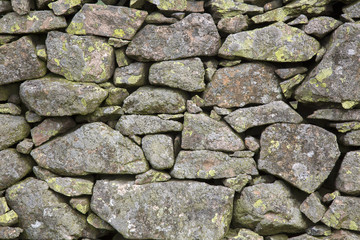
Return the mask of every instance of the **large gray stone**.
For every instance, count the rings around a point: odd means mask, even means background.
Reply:
[[[304,32],[295,27],[291,27],[284,23],[279,22],[272,25],[262,28],[249,31],[246,31],[230,35],[226,39],[219,51],[219,55],[222,57],[231,59],[235,57],[241,57],[254,60],[259,60],[277,62],[300,62],[310,60],[317,52],[320,48],[320,43],[314,38],[309,36]]]
[[[62,78],[51,76],[46,76],[46,77],[39,79],[24,82],[20,86],[20,97],[27,107],[39,115],[44,116],[68,116],[78,114],[85,115],[95,111],[95,110],[107,96],[107,91],[101,88],[97,85],[93,83],[77,83],[66,80]]]
[[[360,109],[345,110],[343,109],[320,109],[315,111],[310,115],[306,118],[315,119],[319,119],[333,121],[360,121]]]
[[[76,130],[61,137],[59,137],[32,150],[31,155],[38,164],[40,166],[50,170],[58,174],[70,176],[75,175],[85,175],[91,173],[118,174],[135,174],[144,172],[148,170],[148,164],[146,161],[141,148],[117,131],[112,129],[104,123],[97,122],[83,125]]]
[[[283,179],[302,190],[308,193],[314,192],[326,180],[340,155],[339,149],[335,135],[318,126],[307,124],[290,124],[285,123],[281,124],[275,124],[268,127],[262,132],[261,139],[261,145],[260,158],[258,161],[258,168]]]
[[[350,151],[352,152],[347,152],[341,164],[336,181],[336,189],[337,189],[344,193],[354,195],[359,195],[360,193],[360,151]]]
[[[0,150],[2,150],[22,140],[29,135],[30,131],[30,127],[28,123],[26,121],[24,117],[20,116],[15,116],[4,114],[0,114]]]
[[[228,230],[231,221],[234,191],[228,188],[220,186],[212,186],[205,183],[190,181],[173,181],[140,185],[134,185],[134,181],[116,180],[111,181],[105,180],[100,180],[95,183],[94,192],[91,203],[91,209],[99,216],[111,225],[126,238],[147,239],[167,239],[171,240],[190,239],[208,240],[209,239],[222,239]]]
[[[175,161],[173,140],[171,136],[163,134],[156,134],[152,135],[147,135],[142,138],[142,148],[144,152],[146,158],[149,162],[152,167],[159,170],[172,168]]]
[[[48,33],[46,41],[47,56],[47,66],[50,71],[57,74],[62,75],[67,79],[72,81],[91,82],[100,83],[109,79],[113,74],[115,66],[115,60],[113,48],[109,45],[107,43],[106,39],[93,36],[77,36],[55,31],[53,31]]]
[[[7,189],[5,188],[9,187],[20,180],[28,174],[32,169],[34,163],[30,157],[19,153],[14,149],[6,149],[1,151],[0,152],[0,190]]]
[[[6,194],[6,198],[10,206],[19,216],[19,225],[24,231],[21,236],[21,239],[76,239],[84,237],[92,238],[96,238],[101,235],[86,222],[86,217],[70,207],[61,197],[50,190],[46,182],[32,178],[27,178],[27,179],[7,189]]]
[[[18,40],[4,45],[0,46],[0,85],[7,84],[20,81],[29,79],[43,77],[46,73],[46,64],[36,57],[36,48],[35,44],[31,38],[26,35]]]
[[[134,38],[128,46],[126,54],[131,57],[141,61],[159,61],[176,59],[199,56],[215,56],[220,46],[220,37],[215,24],[213,20],[209,14],[192,13],[180,21],[169,26],[146,25]]]

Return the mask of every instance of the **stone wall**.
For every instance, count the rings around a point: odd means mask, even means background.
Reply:
[[[244,240],[356,240],[360,238],[360,23],[360,1],[349,0],[104,0],[97,2],[90,0],[0,0],[0,239],[99,239]]]

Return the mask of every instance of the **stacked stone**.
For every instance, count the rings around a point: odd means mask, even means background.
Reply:
[[[360,0],[104,0],[99,2],[76,0],[0,0],[0,239],[119,239],[224,240],[247,239],[251,240],[360,239]]]

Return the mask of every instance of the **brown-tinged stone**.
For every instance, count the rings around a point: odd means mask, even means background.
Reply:
[[[163,15],[162,13],[158,12],[153,12],[146,17],[145,22],[149,24],[172,24],[177,22],[178,20],[175,18],[170,18]]]
[[[321,17],[316,17],[311,19],[307,24],[303,26],[303,29],[307,34],[312,35],[319,38],[322,38],[343,24],[342,22],[331,17],[325,16],[319,16]]]
[[[212,106],[216,105],[220,107],[228,108],[235,107],[242,107],[248,104],[263,104],[282,99],[281,90],[279,84],[279,78],[274,74],[275,68],[271,65],[260,63],[245,63],[232,67],[227,67],[217,70],[213,77],[211,82],[208,84],[203,96],[206,106]]]
[[[242,31],[247,30],[248,26],[249,18],[246,16],[248,15],[235,15],[237,16],[221,18],[217,24],[218,29],[223,32],[225,33],[232,34],[237,33]]]
[[[195,12],[199,13],[204,12],[204,1],[194,0],[187,0],[186,12]]]
[[[33,141],[31,139],[27,138],[21,141],[21,142],[17,144],[16,149],[19,153],[24,154],[29,154],[31,151],[34,145]]]
[[[144,63],[136,62],[129,64],[129,65],[118,68],[116,68],[113,78],[114,83],[116,86],[125,87],[137,87],[145,85],[147,79],[148,73],[148,65]]]
[[[183,11],[186,9],[187,5],[187,0],[146,0],[149,2],[155,5],[159,10],[168,11]]]
[[[13,11],[20,15],[25,15],[29,13],[32,8],[33,10],[34,6],[34,2],[31,0],[11,0],[11,4]]]
[[[248,136],[246,137],[245,137],[244,141],[246,148],[250,150],[250,151],[257,152],[260,148],[260,141],[256,138],[252,136]]]
[[[327,210],[325,206],[321,204],[320,195],[316,192],[311,194],[302,202],[302,204],[300,206],[300,211],[305,214],[306,217],[310,219],[313,223],[316,223],[320,221],[324,215],[326,211]]]
[[[11,239],[17,239],[23,231],[24,230],[18,227],[0,227],[0,239],[6,239],[4,240]]]

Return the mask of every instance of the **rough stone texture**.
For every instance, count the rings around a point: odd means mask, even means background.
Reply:
[[[141,148],[130,140],[108,126],[102,123],[90,123],[84,125],[76,130],[63,136],[50,141],[35,149],[30,153],[39,166],[43,167],[61,175],[85,175],[91,173],[118,174],[135,174],[144,172],[148,170],[148,164],[146,161]]]
[[[118,106],[107,106],[103,107],[98,108],[93,112],[87,115],[79,115],[75,118],[77,122],[99,122],[116,121],[118,120],[120,116],[124,114],[124,112],[122,108]]]
[[[12,11],[11,1],[7,0],[1,0],[0,3],[0,13],[3,14],[7,13]]]
[[[24,117],[20,116],[15,116],[4,114],[0,114],[0,150],[2,150],[13,145],[14,144],[22,140],[29,135],[30,131],[30,127],[27,122],[26,122]]]
[[[161,119],[160,117],[156,116],[134,115],[125,115],[121,117],[116,125],[116,129],[120,131],[123,135],[138,135],[151,134],[169,132],[177,132],[182,130],[183,128],[182,124],[179,121]]]
[[[299,74],[293,77],[288,80],[284,81],[280,83],[280,86],[284,95],[287,99],[292,97],[293,94],[296,87],[300,84],[301,84],[305,77],[305,75],[301,74]]]
[[[158,12],[153,12],[146,17],[145,22],[149,24],[172,24],[177,22],[178,20],[175,18],[169,18],[163,15],[162,13]]]
[[[48,33],[46,41],[46,46],[48,58],[47,67],[51,72],[62,75],[67,79],[72,81],[91,82],[100,83],[109,79],[113,74],[115,66],[114,52],[112,47],[108,45],[105,39],[92,36],[76,36],[65,33],[54,31]]]
[[[122,67],[127,66],[133,61],[128,57],[127,57],[125,53],[126,49],[126,47],[123,47],[115,50],[115,54],[116,60],[118,67]]]
[[[107,223],[95,214],[94,213],[90,213],[87,218],[87,222],[94,227],[98,229],[101,229],[113,231],[114,229]]]
[[[331,228],[327,226],[322,224],[318,224],[308,228],[306,231],[307,234],[313,236],[327,236],[331,235]]]
[[[152,183],[157,182],[163,182],[167,181],[171,179],[171,177],[168,173],[154,170],[152,169],[150,169],[150,170],[144,173],[137,175],[136,176],[135,184],[141,185],[142,184]]]
[[[159,10],[170,11],[182,11],[186,10],[187,5],[187,1],[185,0],[147,0],[147,1],[156,5]]]
[[[232,0],[211,0],[209,4],[211,8],[211,12],[213,13],[214,18],[225,17],[229,17],[242,14],[258,14],[263,12],[263,8],[261,7],[256,6],[244,3],[242,1]]]
[[[45,179],[50,188],[54,191],[69,197],[73,197],[83,195],[91,195],[94,184],[93,181],[86,179],[77,178],[63,177],[55,177],[51,178]]]
[[[137,63],[132,63],[127,66],[121,67],[116,69],[115,72],[113,79],[114,79],[114,83],[116,86],[131,87],[135,87],[145,85],[145,84],[147,80],[148,72],[148,68],[147,64],[136,62]]]
[[[282,79],[287,79],[296,76],[296,75],[304,73],[308,71],[309,70],[305,67],[295,67],[291,68],[280,68],[275,70],[275,73]]]
[[[60,29],[67,27],[66,19],[63,17],[54,15],[54,13],[50,10],[46,10],[42,11],[32,11],[28,13],[30,14],[24,15],[19,15],[15,12],[11,12],[7,14],[0,19],[0,34],[19,34],[40,33],[45,32],[53,30]]]
[[[19,107],[12,103],[7,103],[3,104],[0,104],[0,114],[5,114],[16,115],[20,115],[21,113],[21,109]]]
[[[360,46],[353,43],[358,41],[358,36],[360,33],[360,25],[355,23],[346,23],[341,26],[332,34],[330,42],[326,52],[321,61],[310,73],[305,80],[295,92],[295,98],[301,102],[331,102],[342,103],[344,108],[348,108],[360,101],[359,86],[359,74],[358,69],[360,66],[359,58]]]
[[[181,60],[165,61],[153,64],[150,68],[149,73],[149,80],[150,84],[157,85],[162,85],[167,86],[173,88],[178,88],[186,91],[193,92],[200,92],[205,89],[205,85],[204,80],[205,72],[203,64],[200,58],[193,58],[189,59]]]
[[[203,98],[206,106],[211,106],[215,105],[226,108],[237,107],[242,107],[248,104],[254,103],[255,104],[263,104],[282,99],[281,90],[279,86],[279,80],[274,72],[275,68],[271,65],[260,63],[245,63],[232,67],[228,67],[222,68],[216,71],[211,81],[203,94]]]
[[[243,57],[248,59],[269,61],[278,62],[300,62],[309,60],[315,55],[320,48],[319,42],[315,39],[307,35],[302,31],[294,27],[291,27],[283,23],[279,22],[263,28],[242,32],[235,34],[229,35],[224,43],[219,50],[219,56],[226,58]]]
[[[7,204],[5,197],[0,197],[0,215],[1,215],[9,211],[10,211],[10,209]]]
[[[34,166],[33,168],[33,172],[38,179],[45,181],[48,179],[52,178],[59,177],[59,176],[44,168],[38,166]]]
[[[33,141],[30,139],[27,138],[21,141],[21,142],[17,144],[16,149],[19,153],[25,154],[29,154],[31,151],[34,145]]]
[[[328,176],[333,168],[340,154],[339,148],[336,139],[335,135],[318,126],[307,124],[285,124],[275,124],[268,127],[262,132],[261,139],[261,145],[260,158],[258,161],[258,168],[283,179],[302,190],[308,193],[314,192],[324,181]]]
[[[32,142],[33,141],[36,147],[47,141],[51,138],[59,134],[64,133],[71,129],[71,128],[75,127],[76,124],[74,120],[70,117],[62,117],[58,118],[48,118],[35,127],[31,129]]]
[[[77,83],[68,81],[62,78],[50,76],[45,77],[40,79],[23,82],[20,86],[20,97],[27,107],[35,112],[39,115],[44,116],[67,116],[76,114],[80,114],[84,115],[93,112],[107,96],[107,91],[99,87],[93,83]]]
[[[323,16],[319,17],[316,17],[311,19],[303,28],[303,29],[307,34],[315,36],[319,38],[322,38],[337,28],[341,25],[342,25],[342,22],[331,17]]]
[[[86,214],[90,209],[90,198],[88,197],[77,197],[75,198],[71,198],[69,202],[69,203],[73,208],[77,210],[83,214]]]
[[[201,150],[230,151],[234,151],[243,150],[245,147],[242,139],[236,134],[227,126],[224,122],[215,120],[211,118],[204,114],[193,114],[185,113],[184,118],[184,128],[182,132],[182,138],[181,147],[184,149],[197,150]]]
[[[270,184],[259,184],[249,187],[245,187],[239,196],[237,196],[234,202],[234,211],[233,220],[234,224],[243,226],[254,230],[261,235],[265,235],[281,233],[288,233],[301,232],[307,228],[306,222],[299,209],[300,203],[292,194],[289,187],[285,185],[282,181],[277,181]]]
[[[204,183],[189,181],[173,181],[158,183],[153,183],[142,185],[134,185],[134,181],[115,180],[111,181],[101,180],[96,182],[91,203],[92,210],[99,216],[111,225],[126,238],[157,239],[188,239],[189,237],[201,240],[212,239],[221,239],[228,230],[232,215],[234,191],[225,187],[217,186],[212,186]]]
[[[11,208],[15,210],[19,216],[19,225],[24,231],[22,235],[21,235],[23,239],[75,239],[83,237],[95,238],[99,235],[94,228],[90,227],[86,222],[86,217],[77,212],[73,209],[61,198],[49,189],[47,183],[33,178],[27,178],[27,179],[7,189],[6,193],[6,197]]]
[[[258,234],[248,229],[243,228],[238,231],[237,235],[226,239],[230,240],[264,240],[264,238]]]
[[[25,15],[29,13],[31,8],[35,8],[34,7],[33,1],[29,0],[11,0],[12,9],[18,14],[21,15]]]
[[[325,237],[324,240],[344,240],[342,239],[351,240],[356,240],[360,238],[360,234],[354,232],[343,230],[337,230],[333,232],[329,237]]]
[[[241,192],[242,190],[247,184],[251,179],[251,176],[250,176],[246,174],[239,174],[239,175],[233,178],[224,179],[223,182],[224,186],[228,187],[236,191],[237,192]]]
[[[211,179],[228,178],[235,177],[240,174],[258,175],[258,173],[254,159],[250,158],[241,158],[229,157],[226,153],[204,150],[199,150],[195,151],[180,151],[176,159],[175,164],[173,168],[170,173],[174,178],[181,179]]]
[[[360,109],[347,110],[339,109],[320,109],[315,111],[310,115],[306,118],[315,119],[320,119],[332,121],[360,121]]]
[[[241,108],[231,113],[224,118],[227,123],[229,123],[231,127],[240,133],[245,131],[250,128],[263,125],[282,122],[287,123],[299,123],[303,120],[301,116],[295,111],[285,103],[281,101],[275,101],[268,104],[260,106],[254,107],[245,108]]]
[[[43,77],[46,73],[46,64],[40,60],[36,56],[36,51],[35,44],[31,38],[27,36],[25,36],[13,42],[0,46],[0,85],[7,84],[24,80],[29,79]],[[1,28],[1,22],[0,25]],[[26,59],[26,61],[23,60]]]
[[[360,130],[354,130],[356,131],[351,131],[347,133],[343,136],[340,138],[340,142],[346,146],[360,146]]]
[[[6,189],[27,175],[32,169],[33,163],[32,159],[28,156],[23,155],[19,153],[14,149],[8,149],[0,151],[0,190]]]
[[[186,108],[185,104],[186,104],[187,95],[183,92],[179,90],[170,89],[166,88],[160,88],[149,86],[145,86],[139,88],[134,92],[127,97],[124,101],[123,107],[126,113],[131,114],[145,114],[166,113],[171,114],[184,112]]]
[[[360,179],[360,151],[350,151],[352,152],[347,152],[341,164],[336,181],[336,189],[337,189],[344,193],[354,195],[359,195],[360,193],[360,185],[359,187]]]
[[[345,14],[352,18],[360,18],[360,2],[358,1],[357,1],[353,2],[353,3],[343,7],[343,9],[342,9]]]
[[[87,2],[86,1],[78,0],[71,0],[73,1],[65,0],[58,0],[49,4],[49,9],[50,7],[53,11],[55,15],[67,15],[75,13],[79,8],[81,8],[83,2]]]
[[[345,133],[354,130],[359,130],[360,128],[360,122],[356,121],[351,121],[353,122],[334,123],[330,123],[329,126],[332,127],[336,128],[338,132],[343,133]]]
[[[215,23],[209,14],[192,13],[180,21],[169,26],[164,26],[146,25],[134,38],[128,46],[126,54],[131,57],[141,61],[159,61],[177,59],[188,57],[203,56],[215,56],[220,46],[220,38]]]
[[[325,214],[322,220],[327,226],[337,229],[345,229],[357,231],[359,230],[360,220],[360,199],[356,197],[351,197],[338,196],[334,200]]]
[[[147,12],[120,6],[103,5],[95,4],[85,4],[80,11],[76,13],[66,30],[70,34],[84,35],[85,34],[119,38],[127,40],[131,40],[142,24],[147,16]]]
[[[219,30],[220,31],[231,34],[237,33],[246,30],[248,27],[249,18],[245,15],[237,15],[232,17],[227,17],[220,19],[220,20],[217,25],[217,26]]]
[[[117,105],[118,106],[122,104],[125,99],[129,96],[129,92],[124,88],[114,88],[116,87],[108,89],[108,96],[106,100],[105,99],[105,104],[111,106]]]
[[[324,215],[326,211],[326,207],[322,205],[321,201],[320,200],[320,195],[319,195],[316,193],[312,193],[304,200],[300,206],[300,208],[301,212],[305,214],[306,217],[310,219],[313,223],[316,223],[320,221]]]
[[[15,239],[20,236],[20,234],[24,231],[20,228],[16,227],[0,227],[0,238],[3,239]]]
[[[153,168],[158,170],[167,169],[171,168],[174,164],[175,160],[174,151],[173,140],[171,136],[163,134],[157,134],[153,135],[147,135],[143,137],[142,142],[142,148],[144,152],[145,156],[147,160]]]

